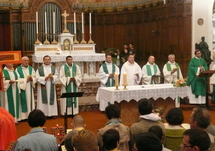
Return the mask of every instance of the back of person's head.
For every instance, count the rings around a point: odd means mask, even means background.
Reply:
[[[184,135],[183,140],[183,145],[184,147],[188,146],[194,148],[196,148],[196,150],[203,151],[207,151],[210,146],[210,139],[208,135],[204,130],[195,128],[193,129],[189,129],[185,131],[183,135]],[[186,135],[188,138],[185,139]],[[187,144],[188,143],[190,144]]]
[[[85,122],[84,118],[80,115],[76,114],[73,118],[72,120],[73,128],[80,127],[85,127]]]
[[[113,129],[110,129],[108,130],[102,135],[103,147],[105,150],[112,150],[116,148],[117,148],[118,143],[120,138],[119,133],[117,130]]]
[[[46,118],[44,113],[40,110],[38,109],[33,109],[35,110],[31,111],[28,117],[28,123],[30,127],[37,127],[41,126],[40,127],[44,126],[45,122],[46,122]]]
[[[205,129],[208,127],[211,121],[211,117],[209,112],[208,109],[207,109],[203,107],[197,107],[195,108],[194,108],[191,114],[191,118],[190,120],[197,123],[197,127]],[[192,128],[192,125],[191,126]]]
[[[75,151],[98,151],[98,148],[97,143],[98,145],[97,139],[94,133],[90,131],[86,130],[80,130],[82,131],[77,131],[79,132],[75,134],[72,138],[72,144],[74,148]]]
[[[148,131],[149,132],[153,133],[154,134],[162,141],[163,137],[163,132],[160,126],[156,125],[152,126],[151,126]]]
[[[150,114],[152,111],[152,105],[150,101],[148,99],[144,98],[145,99],[140,99],[138,102],[138,109],[140,114],[143,115]]]
[[[117,105],[111,104],[109,105],[105,108],[105,113],[108,119],[117,118],[121,117],[120,116],[120,109]]]
[[[64,140],[64,144],[67,151],[74,151],[73,148],[72,141],[72,137],[79,131],[72,130],[74,131],[70,131],[65,137]]]
[[[171,108],[167,113],[165,117],[166,121],[171,125],[181,125],[183,123],[184,119],[183,113],[181,109],[182,108]]]
[[[135,139],[135,143],[134,148],[135,146],[137,150],[140,151],[162,151],[163,146],[162,145],[161,141],[159,140],[157,136],[152,133],[148,132],[148,133],[146,132],[144,133],[140,133],[136,135]]]

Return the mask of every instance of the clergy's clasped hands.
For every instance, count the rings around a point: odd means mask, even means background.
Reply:
[[[202,66],[198,67],[200,68],[200,72],[204,71],[204,67]]]
[[[53,74],[51,73],[46,77],[45,78],[46,82],[48,79],[53,80]]]
[[[31,76],[27,76],[27,82],[33,81],[33,78]]]
[[[70,82],[74,82],[75,80],[74,76],[73,78],[72,76],[70,79]]]
[[[114,78],[115,73],[111,73],[110,75],[109,73],[109,78]]]
[[[13,84],[17,81],[13,80],[10,80],[9,83],[11,84]]]

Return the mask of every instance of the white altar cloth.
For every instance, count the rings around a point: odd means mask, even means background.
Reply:
[[[54,62],[64,62],[66,61],[66,57],[69,55],[71,55],[73,57],[73,61],[76,62],[91,62],[104,61],[105,59],[105,54],[101,53],[87,54],[79,53],[81,54],[58,54],[60,55],[47,54],[45,55],[49,55],[51,57],[51,61]],[[40,55],[36,54],[38,55],[32,55],[33,62],[38,63],[42,63],[43,61],[43,57],[45,56],[44,54]]]
[[[159,85],[147,85],[140,86],[142,85],[132,86],[127,86],[127,90],[123,90],[124,87],[123,86],[119,86],[119,90],[114,90],[117,88],[115,87],[100,87],[97,92],[96,99],[98,103],[99,101],[100,106],[101,107],[99,107],[101,111],[104,111],[107,104],[109,102],[113,105],[115,101],[119,103],[123,100],[127,101],[128,102],[133,99],[137,101],[143,98],[148,98],[146,99],[152,98],[155,100],[159,98],[161,98],[165,99],[169,97],[176,100],[175,102],[175,106],[178,107],[180,107],[176,98],[179,97],[183,98],[188,96],[188,91],[189,87],[188,86],[184,87],[173,87],[169,85],[161,84]],[[143,89],[143,86],[147,86],[145,87]]]

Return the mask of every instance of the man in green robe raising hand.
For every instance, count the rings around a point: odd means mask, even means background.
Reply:
[[[190,85],[189,98],[189,103],[192,104],[205,104],[206,102],[206,78],[204,77],[198,77],[199,74],[203,71],[208,70],[208,67],[206,61],[202,58],[201,57],[201,51],[197,49],[196,51],[195,49],[195,57],[190,60],[188,67],[188,79],[187,83],[189,87]]]

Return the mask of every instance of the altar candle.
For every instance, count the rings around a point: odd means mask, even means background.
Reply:
[[[45,13],[45,34],[47,34],[47,22],[46,15],[46,11]]]
[[[127,85],[127,73],[124,73],[123,76],[123,84],[126,85]]]
[[[166,0],[163,0],[163,3],[166,4]]]
[[[74,11],[74,34],[76,34],[76,13]]]
[[[55,12],[53,12],[53,34],[55,34]]]
[[[38,12],[36,12],[36,32],[38,35]]]
[[[114,75],[115,81],[115,86],[119,86],[119,75],[117,74]]]
[[[89,13],[89,31],[90,29],[89,33],[91,34],[91,13]]]
[[[82,14],[82,35],[84,32],[84,20],[83,11]]]

